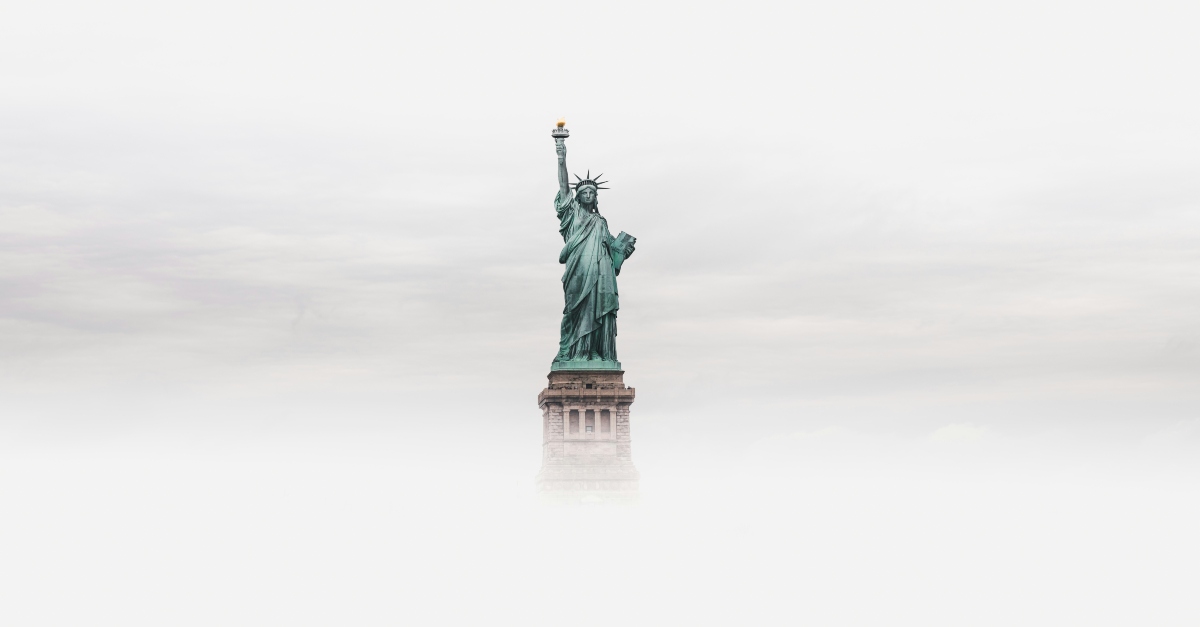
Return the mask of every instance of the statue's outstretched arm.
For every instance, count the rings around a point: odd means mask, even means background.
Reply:
[[[561,197],[566,198],[569,194],[570,188],[568,174],[565,161],[566,157],[565,138],[555,138],[558,166],[558,177]]]

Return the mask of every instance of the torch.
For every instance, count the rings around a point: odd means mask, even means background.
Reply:
[[[565,117],[560,117],[557,122],[555,127],[552,131],[552,136],[557,142],[561,142],[569,136],[569,131],[565,127]]]

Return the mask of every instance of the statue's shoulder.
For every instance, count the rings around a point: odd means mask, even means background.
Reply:
[[[576,203],[575,196],[573,191],[568,190],[565,196],[561,190],[555,194],[555,203],[556,207],[563,208],[577,204]]]

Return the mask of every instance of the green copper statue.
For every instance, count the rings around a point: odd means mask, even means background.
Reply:
[[[571,190],[566,163],[565,140],[569,135],[561,118],[552,133],[555,140],[558,159],[559,190],[554,201],[564,245],[558,261],[566,266],[562,279],[565,299],[558,353],[552,364],[551,370],[620,370],[615,343],[617,312],[619,308],[616,278],[623,263],[634,251],[635,238],[623,232],[615,238],[611,235],[605,218],[598,212],[597,193],[604,182],[590,176],[581,179],[576,175],[575,192]]]

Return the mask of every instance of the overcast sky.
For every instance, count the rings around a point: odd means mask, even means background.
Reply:
[[[925,432],[962,420],[1022,431],[1050,414],[1088,430],[1103,422],[1153,430],[1194,416],[1200,404],[1200,161],[1194,13],[1177,5],[1003,3],[990,8],[949,3],[741,3],[735,8],[632,4],[315,5],[236,2],[197,5],[32,3],[7,9],[0,36],[4,85],[0,147],[0,383],[8,420],[70,416],[77,405],[129,417],[161,398],[211,403],[363,403],[447,409],[444,392],[454,391],[456,406],[536,419],[534,400],[555,350],[561,296],[558,234],[550,203],[556,188],[550,126],[566,115],[570,169],[602,171],[612,182],[600,205],[612,228],[639,237],[639,250],[621,277],[620,355],[639,394],[638,416],[711,422],[736,411],[746,439],[838,424]]]
[[[5,624],[406,624],[451,624],[446,613],[479,611],[467,625],[543,610],[551,625],[578,608],[561,586],[625,585],[591,619],[762,625],[799,610],[821,623],[895,624],[905,612],[935,612],[914,624],[1194,624],[1200,463],[1200,46],[1194,2],[319,3],[203,2],[7,3],[0,17],[0,585],[13,593],[0,609]],[[632,409],[634,449],[648,511],[642,518],[553,519],[503,508],[530,499],[541,445],[537,396],[557,348],[562,299],[552,125],[566,116],[570,169],[612,181],[598,200],[612,230],[639,238],[620,278],[619,354],[638,399]],[[557,552],[602,528],[613,541]]]

